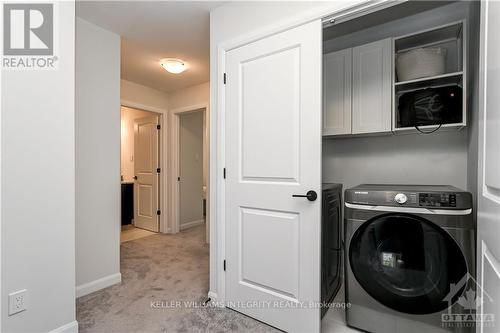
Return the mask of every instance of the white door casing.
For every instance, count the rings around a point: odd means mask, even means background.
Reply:
[[[320,301],[320,232],[321,172],[321,64],[322,58],[321,21],[318,20],[260,40],[227,52],[226,61],[227,84],[226,89],[226,230],[226,302],[229,307],[286,331],[318,332],[320,328],[320,309],[309,304]],[[304,194],[310,190],[317,191],[317,201],[309,201],[305,198],[292,198],[292,194]],[[258,302],[256,307],[245,306],[254,301]]]
[[[159,157],[159,135],[157,127],[159,120],[158,116],[150,116],[134,120],[134,174],[136,178],[134,182],[134,225],[137,227],[157,232],[159,231],[159,217],[157,213],[159,206],[159,197],[158,192],[159,186],[159,176],[157,172]]]
[[[323,68],[323,135],[332,135],[351,134],[351,98],[352,86],[351,82],[352,74],[352,48],[342,50],[324,55]]]
[[[477,332],[498,332],[500,328],[500,194],[500,96],[499,92],[500,86],[500,45],[497,40],[500,35],[500,2],[494,1],[483,1],[481,5],[481,25],[480,74],[479,86],[480,98],[479,131],[478,199],[478,224],[477,228],[478,254],[478,279],[480,286],[478,293],[483,302],[479,313],[486,315],[494,314],[494,326],[479,325]]]
[[[392,95],[391,89],[392,85],[392,39],[386,39],[355,47],[352,50],[353,61],[352,96],[352,134],[383,132],[390,132],[392,125],[391,105]]]
[[[170,110],[170,117],[169,134],[168,138],[171,161],[168,172],[168,176],[172,186],[170,187],[169,194],[171,202],[168,212],[168,216],[171,234],[180,232],[180,183],[179,179],[180,175],[180,155],[180,142],[179,138],[180,126],[180,117],[184,114],[192,112],[203,112],[204,123],[203,127],[204,135],[203,167],[204,171],[208,173],[209,145],[209,127],[205,121],[209,112],[209,108],[208,104],[196,104]],[[207,205],[207,214],[210,200],[209,191],[210,185],[207,177],[206,187],[207,191],[206,199]],[[210,227],[210,219],[208,214],[206,217],[206,231],[208,235]],[[210,241],[207,235],[207,243]]]
[[[179,201],[179,221],[181,230],[204,222],[203,209],[203,198],[204,148],[204,110],[194,112],[179,114],[179,150],[178,154],[179,174],[179,189],[178,193]]]

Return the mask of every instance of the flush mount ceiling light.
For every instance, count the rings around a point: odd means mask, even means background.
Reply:
[[[177,74],[181,73],[187,69],[187,63],[182,60],[178,59],[169,58],[165,58],[160,60],[160,64],[164,69],[170,73]]]

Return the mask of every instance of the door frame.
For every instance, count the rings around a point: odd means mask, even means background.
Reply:
[[[166,117],[165,116],[169,111],[162,109],[137,103],[125,100],[120,100],[120,106],[123,107],[133,108],[142,111],[152,112],[158,114],[159,119],[159,123],[161,127],[159,134],[159,150],[160,156],[158,160],[161,171],[159,175],[159,191],[158,195],[160,196],[159,205],[159,209],[162,213],[167,211],[168,207],[168,201],[166,188],[168,188],[168,177],[163,176],[167,163],[168,150],[167,139]],[[167,223],[166,214],[159,214],[159,233],[168,233],[169,231]]]
[[[485,280],[485,268],[492,270],[498,280],[500,280],[500,259],[498,256],[500,250],[498,246],[495,242],[494,235],[489,235],[485,229],[487,226],[491,227],[492,221],[491,213],[495,209],[492,207],[500,205],[500,198],[497,194],[489,191],[486,176],[486,156],[487,152],[486,147],[487,139],[486,116],[488,112],[487,107],[487,84],[488,65],[487,60],[488,37],[489,3],[485,2],[480,4],[480,26],[479,30],[480,34],[479,50],[479,71],[478,80],[479,84],[478,93],[478,110],[479,114],[478,119],[478,166],[477,175],[478,179],[477,190],[477,217],[476,248],[476,276],[479,283],[479,297],[484,297],[487,292],[484,288]],[[486,314],[484,304],[480,304],[478,313],[482,316]],[[476,333],[483,333],[485,325],[481,324],[476,327]],[[498,318],[495,318],[495,324],[498,325]]]
[[[214,184],[209,196],[217,199],[212,202],[207,202],[209,214],[207,219],[215,222],[210,231],[210,252],[209,275],[215,279],[216,291],[209,288],[208,297],[222,304],[226,301],[224,262],[226,255],[225,237],[226,221],[225,217],[226,211],[225,203],[226,197],[226,191],[223,171],[226,163],[225,154],[225,116],[226,112],[225,103],[225,73],[226,53],[231,50],[299,26],[315,20],[322,20],[324,25],[339,19],[343,22],[397,5],[408,0],[397,1],[385,0],[356,1],[351,5],[339,8],[335,2],[330,5],[320,7],[278,22],[216,45],[217,56],[216,91],[216,100],[211,102],[215,109],[210,118],[210,143],[209,176],[209,183]],[[215,94],[211,90],[211,98]]]
[[[170,229],[171,234],[180,232],[180,187],[177,179],[180,169],[180,142],[179,138],[180,120],[180,115],[196,112],[203,112],[203,166],[207,168],[206,173],[207,177],[206,190],[206,205],[207,209],[206,220],[206,241],[209,242],[210,221],[208,211],[210,201],[209,162],[209,140],[208,111],[209,105],[204,103],[170,110],[170,121],[171,127],[170,136],[171,166],[168,177],[171,184],[170,189],[171,207],[168,215],[171,222]]]

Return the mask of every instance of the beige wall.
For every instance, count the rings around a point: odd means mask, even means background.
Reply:
[[[152,108],[161,110],[153,110],[156,112],[160,112],[162,111],[167,112],[169,105],[169,98],[167,93],[151,88],[129,81],[122,79],[120,83],[120,97],[123,104],[134,104],[135,107],[140,107],[149,109]]]
[[[121,109],[121,174],[123,177],[123,181],[133,181],[134,171],[134,120],[140,118],[147,117],[155,114],[154,113],[122,106]]]
[[[210,113],[209,109],[210,97],[210,82],[205,83],[194,86],[171,92],[169,95],[169,108],[170,112],[174,112],[194,106],[206,105],[207,109],[205,113],[207,124],[209,123]],[[205,128],[204,134],[204,150],[203,173],[203,184],[206,188],[208,185],[208,155],[209,139],[208,128]]]
[[[209,81],[205,83],[175,91],[169,93],[169,109],[173,110],[190,106],[202,104],[208,104],[209,102],[210,86]]]
[[[120,238],[120,183],[119,179],[120,165],[120,125],[120,36],[78,18],[76,26],[76,170],[76,274],[77,296],[81,296],[121,281],[119,244]]]

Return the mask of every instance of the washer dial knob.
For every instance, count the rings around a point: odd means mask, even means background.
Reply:
[[[396,202],[401,205],[407,202],[408,198],[407,197],[404,193],[397,193],[394,198],[395,202]]]

